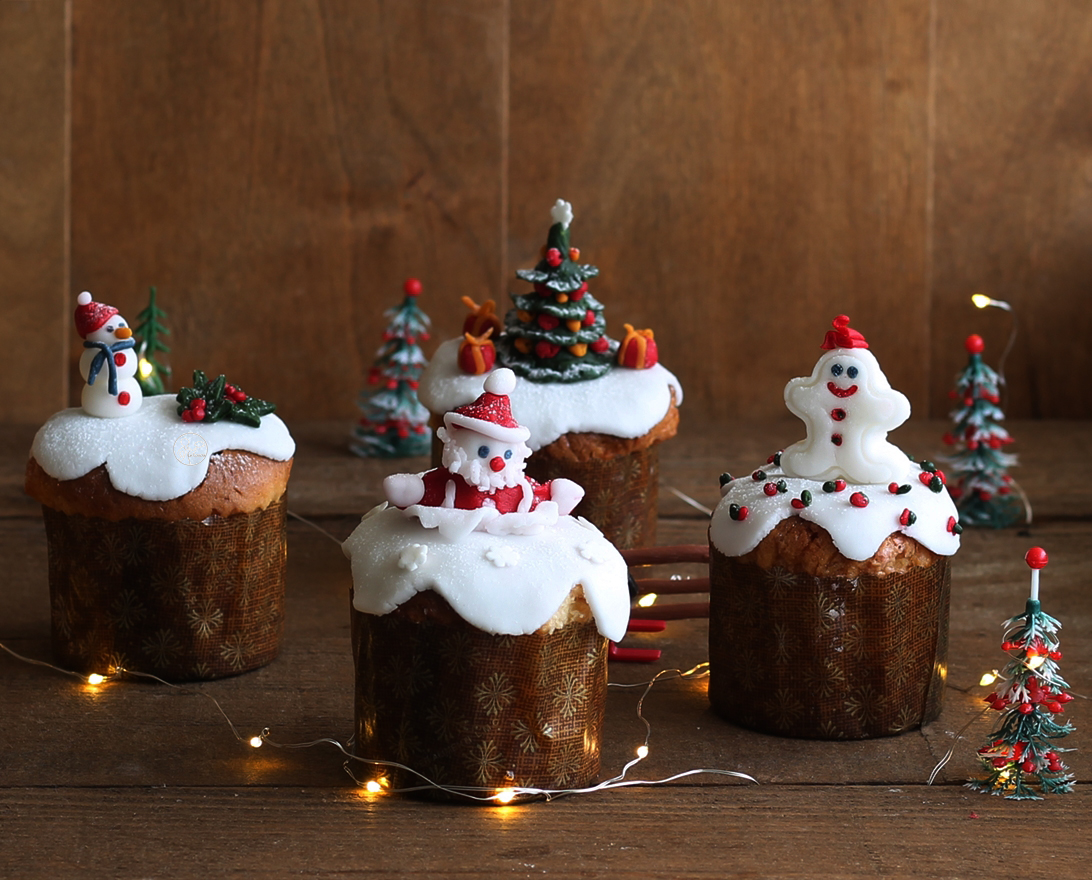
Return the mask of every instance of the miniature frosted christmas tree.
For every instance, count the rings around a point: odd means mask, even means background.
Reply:
[[[1027,518],[1023,500],[1014,490],[1014,484],[1006,469],[1016,464],[1016,457],[1002,450],[1013,440],[1000,423],[1004,418],[999,396],[1000,378],[982,359],[984,343],[979,335],[970,335],[964,343],[970,357],[968,365],[958,376],[956,386],[949,394],[958,403],[950,415],[956,428],[944,437],[945,443],[960,448],[947,459],[951,463],[954,478],[950,490],[964,524],[1004,528]]]
[[[406,457],[428,454],[431,438],[428,428],[429,413],[419,400],[417,394],[419,378],[427,362],[418,343],[429,338],[430,318],[420,310],[417,301],[422,289],[420,281],[411,277],[403,284],[405,298],[401,304],[384,313],[389,323],[383,335],[383,344],[378,351],[368,377],[369,385],[379,386],[376,391],[362,391],[359,406],[363,414],[354,430],[354,438],[350,445],[351,450],[364,457]]]
[[[498,361],[519,375],[537,382],[572,382],[600,377],[610,370],[618,343],[607,338],[603,306],[588,291],[587,280],[598,276],[597,267],[579,262],[580,251],[570,245],[571,204],[559,198],[551,210],[552,220],[544,255],[534,269],[516,271],[518,277],[535,285],[532,293],[511,295],[515,306],[505,317],[505,333],[495,340]]]
[[[1059,672],[1059,622],[1041,610],[1039,598],[1039,570],[1047,565],[1048,556],[1042,548],[1035,547],[1028,551],[1024,559],[1032,570],[1030,595],[1024,613],[1006,621],[1002,649],[1010,653],[1010,660],[1001,674],[1007,684],[984,699],[991,708],[1001,713],[1000,723],[989,735],[989,743],[977,751],[987,777],[967,782],[969,788],[1014,799],[1041,799],[1041,795],[1072,791],[1074,780],[1059,755],[1067,750],[1052,744],[1074,730],[1068,722],[1060,724],[1056,720],[1072,697],[1064,690],[1069,686]]]
[[[167,354],[171,349],[163,343],[160,337],[171,333],[164,323],[168,315],[156,305],[157,290],[153,285],[149,290],[149,305],[137,315],[137,325],[134,329],[134,335],[138,340],[137,348],[138,368],[136,379],[144,395],[148,396],[164,393],[171,374],[171,368],[156,357],[160,353]]]

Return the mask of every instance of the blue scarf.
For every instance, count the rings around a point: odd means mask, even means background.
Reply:
[[[88,385],[93,385],[104,364],[108,366],[108,391],[110,395],[117,396],[117,368],[113,356],[116,352],[135,347],[135,339],[129,338],[110,345],[105,343],[84,340],[84,348],[98,348],[99,352],[95,356],[90,367],[87,381]]]

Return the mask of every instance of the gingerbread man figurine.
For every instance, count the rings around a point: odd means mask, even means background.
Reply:
[[[906,397],[892,388],[861,334],[849,327],[849,317],[841,314],[833,320],[834,330],[827,332],[822,347],[827,352],[819,358],[810,376],[792,379],[785,388],[786,407],[807,424],[807,437],[782,451],[781,465],[786,475],[817,480],[843,478],[853,483],[887,483],[904,478],[909,463],[906,454],[886,440],[887,433],[900,425],[910,416],[910,405]]]

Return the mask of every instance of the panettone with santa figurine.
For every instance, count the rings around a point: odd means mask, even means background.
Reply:
[[[286,489],[294,452],[294,441],[270,404],[218,379],[195,373],[194,385],[177,393],[143,397],[135,376],[139,364],[131,328],[115,307],[94,301],[86,291],[78,296],[74,322],[87,350],[81,355],[82,405],[57,412],[36,433],[26,471],[26,491],[42,504],[48,545],[53,652],[58,661],[70,669],[102,673],[125,669],[171,680],[199,680],[236,674],[269,663],[278,654],[283,627],[286,554]]]
[[[529,431],[512,417],[511,396],[518,382],[510,369],[493,371],[477,398],[446,413],[439,433],[443,446],[442,466],[424,473],[391,475],[383,483],[388,501],[366,514],[343,547],[353,566],[352,623],[356,674],[355,707],[357,753],[363,758],[396,759],[445,787],[490,789],[523,786],[554,789],[585,785],[597,776],[606,680],[607,639],[621,639],[628,621],[629,605],[626,566],[617,550],[591,523],[570,514],[583,495],[581,487],[563,477],[540,484],[525,474]],[[394,787],[409,787],[420,782],[408,771],[396,770]]]
[[[911,414],[907,398],[891,387],[863,335],[841,314],[822,338],[822,353],[809,376],[790,380],[785,389],[786,406],[807,424],[806,435],[742,477],[722,476],[722,498],[711,519],[710,699],[716,712],[739,724],[775,734],[832,739],[854,739],[894,734],[920,726],[939,716],[945,681],[951,556],[958,549],[961,526],[942,471],[929,461],[915,461],[885,438]]]
[[[442,343],[420,378],[419,397],[436,419],[482,391],[486,375],[495,367],[508,367],[523,379],[511,395],[514,415],[530,431],[529,446],[535,453],[527,468],[538,480],[567,477],[583,486],[586,494],[576,512],[590,519],[620,548],[655,544],[659,443],[676,434],[682,390],[678,379],[661,364],[653,331],[625,324],[625,337],[617,341],[607,335],[603,306],[589,289],[588,281],[598,276],[598,268],[580,261],[580,250],[570,245],[571,204],[559,198],[551,210],[551,224],[541,260],[534,268],[516,271],[519,278],[534,285],[530,292],[512,294],[513,307],[501,318],[492,299],[479,304],[464,296],[469,310],[461,337]]]

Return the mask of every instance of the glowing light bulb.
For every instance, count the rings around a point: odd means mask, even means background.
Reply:
[[[982,675],[979,682],[979,685],[984,687],[992,684],[998,679],[999,675],[998,670],[993,670]]]
[[[973,305],[980,309],[984,309],[990,306],[1000,308],[1007,311],[1013,311],[1009,303],[992,298],[987,295],[980,293],[974,293],[971,298]]]
[[[516,797],[516,791],[511,788],[506,788],[498,791],[494,796],[494,800],[501,804],[508,804]]]
[[[1045,663],[1046,657],[1042,655],[1037,655],[1028,659],[1027,664],[1028,668],[1033,670],[1037,669]]]
[[[249,741],[248,740],[250,746],[256,749],[261,747],[263,744],[263,739],[260,735],[256,735],[251,737]]]
[[[97,673],[92,673],[88,675],[86,680],[88,685],[98,685],[104,682],[106,678],[102,675]]]
[[[140,358],[138,364],[138,369],[140,378],[145,379],[149,378],[154,373],[154,368],[150,361],[144,358]]]
[[[365,785],[366,791],[373,794],[380,793],[384,787],[376,780],[369,780]]]
[[[656,593],[648,593],[638,599],[637,604],[639,607],[646,608],[653,606],[658,597]]]
[[[644,759],[649,753],[649,747],[645,744],[641,744],[643,745],[638,746],[636,750],[637,757],[640,759]]]

